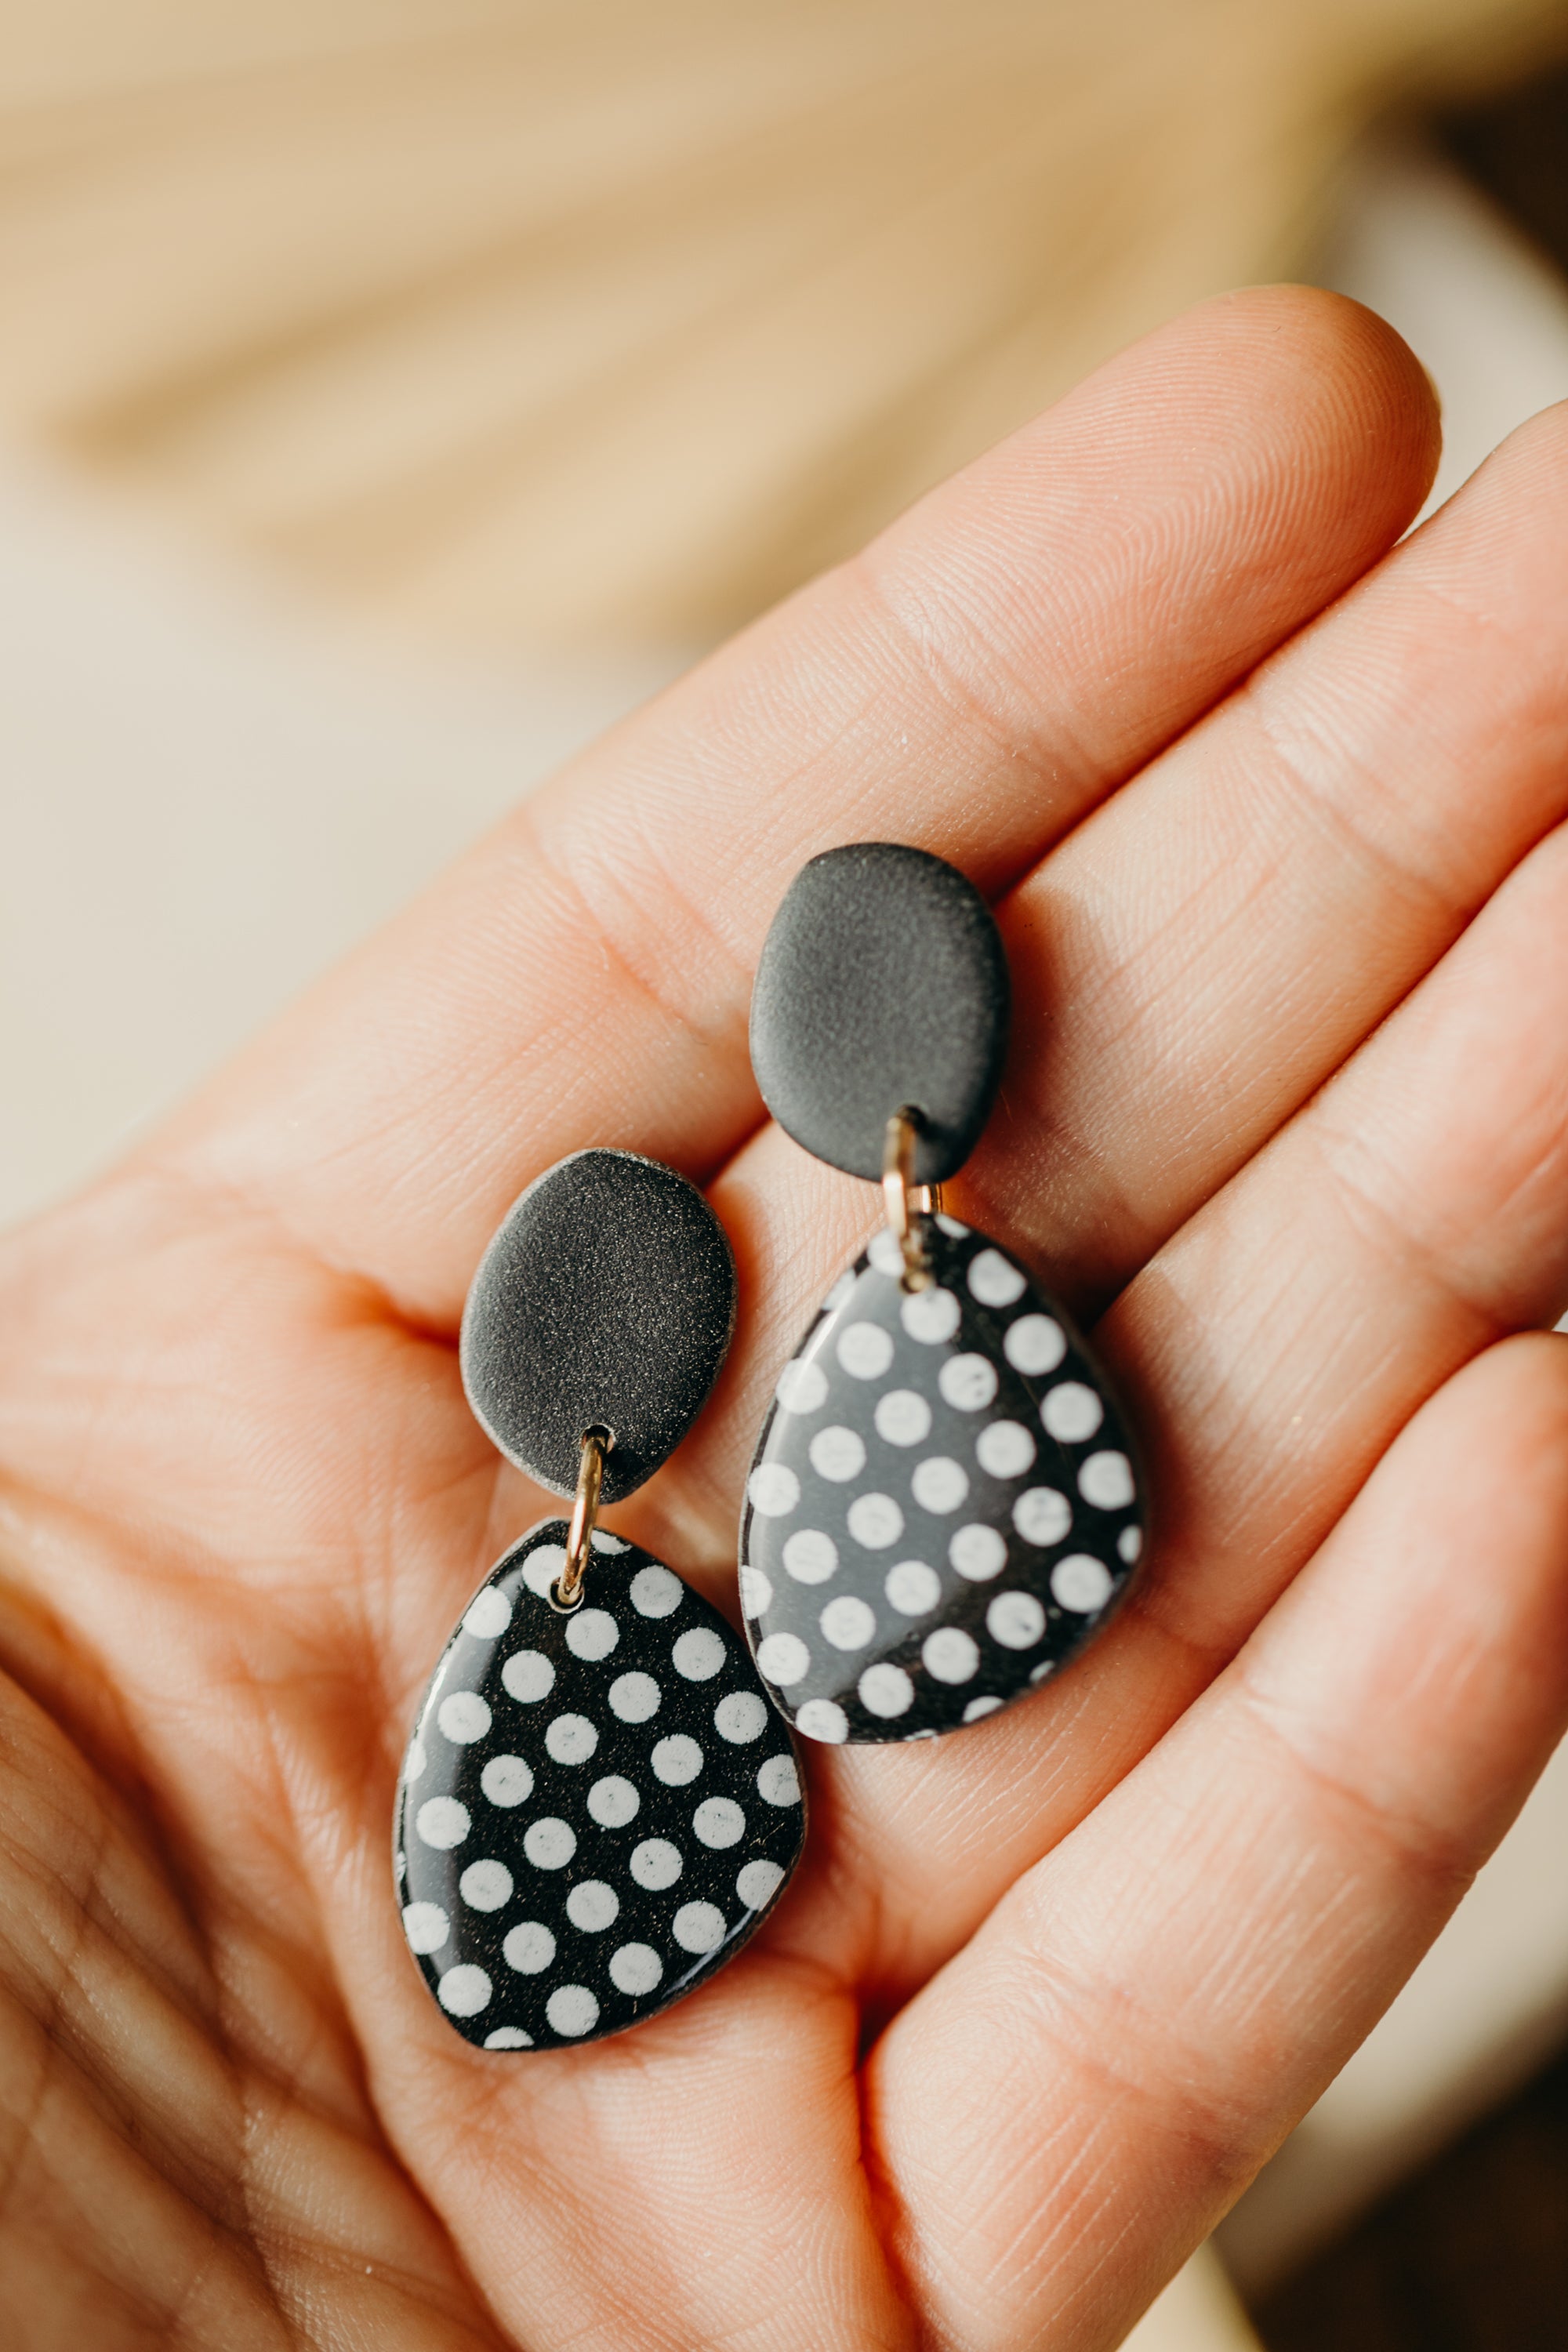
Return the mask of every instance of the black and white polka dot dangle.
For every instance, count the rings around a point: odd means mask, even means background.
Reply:
[[[924,852],[865,843],[824,854],[804,868],[777,912],[761,961],[752,1021],[753,1063],[768,1106],[795,1139],[835,1166],[883,1182],[890,1223],[839,1281],[780,1380],[750,1471],[742,1529],[742,1605],[759,1670],[781,1709],[802,1734],[828,1743],[905,1741],[979,1721],[1051,1676],[1105,1624],[1142,1552],[1145,1508],[1131,1437],[1103,1374],[1070,1322],[1005,1248],[931,1207],[920,1189],[954,1175],[977,1139],[1001,1077],[1009,1004],[1005,956],[991,913],[965,877]]]
[[[713,1607],[645,1551],[599,1532],[583,1606],[564,1614],[550,1603],[565,1562],[566,1521],[538,1525],[503,1559],[468,1605],[427,1688],[399,1787],[396,1864],[405,1935],[435,1998],[463,2037],[489,2051],[541,2050],[590,2041],[639,2023],[695,1990],[734,1957],[775,1904],[803,1849],[805,1815],[790,1733],[763,1695],[744,1644]]]
[[[540,1524],[506,1554],[468,1605],[427,1686],[398,1790],[395,1870],[405,1936],[430,1990],[456,2031],[489,2052],[538,2051],[591,2041],[639,2023],[694,1990],[735,1956],[780,1897],[804,1844],[805,1810],[795,1747],[742,1641],[721,1615],[667,1567],[595,1525],[598,1504],[627,1495],[661,1466],[696,1417],[721,1365],[733,1324],[736,1278],[726,1236],[702,1196],[673,1171],[630,1154],[605,1150],[576,1153],[537,1180],[510,1213],[479,1267],[463,1322],[462,1369],[471,1403],[498,1446],[543,1485],[575,1496],[573,1518]]]
[[[1142,1519],[1131,1443],[1101,1374],[1061,1309],[1044,1298],[1008,1252],[944,1216],[926,1236],[931,1286],[906,1291],[899,1242],[887,1231],[840,1280],[783,1374],[750,1471],[742,1531],[742,1601],[759,1668],[779,1705],[802,1734],[825,1742],[900,1741],[935,1735],[983,1718],[1040,1683],[1079,1651],[1106,1620],[1142,1549]]]

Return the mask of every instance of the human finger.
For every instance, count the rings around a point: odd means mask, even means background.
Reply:
[[[1539,845],[1436,967],[1328,1087],[1149,1263],[1098,1328],[1095,1342],[1141,1410],[1157,1513],[1152,1552],[1116,1622],[1062,1681],[997,1718],[931,1747],[838,1752],[829,1762],[848,1901],[863,1877],[877,1890],[859,1913],[875,1942],[866,1966],[894,2000],[964,1939],[1014,1877],[1038,1859],[1134,1764],[1244,1642],[1426,1396],[1500,1333],[1552,1320],[1568,1298],[1568,1241],[1560,1210],[1568,1179],[1568,1053],[1554,1009],[1568,993],[1568,830]],[[776,1187],[763,1177],[752,1214],[764,1216]]]
[[[869,2066],[868,2115],[906,2282],[928,2311],[931,2340],[954,2347],[1110,2347],[1215,2221],[1367,2031],[1430,1941],[1530,1789],[1568,1711],[1568,1346],[1544,1335],[1507,1343],[1466,1370],[1421,1412],[1323,1551],[1212,1691],[1079,1831],[1019,1885],[973,1943],[891,2026]]]
[[[311,1252],[376,1283],[419,1324],[450,1327],[482,1241],[514,1192],[545,1164],[585,1141],[631,1145],[702,1176],[722,1163],[761,1116],[744,1040],[751,971],[773,908],[802,860],[834,841],[889,835],[940,850],[994,894],[1391,544],[1425,492],[1436,446],[1430,394],[1408,351],[1369,312],[1303,289],[1226,297],[1148,339],[896,524],[864,557],[811,587],[580,761],[299,1010],[154,1149],[217,1190],[261,1203]]]

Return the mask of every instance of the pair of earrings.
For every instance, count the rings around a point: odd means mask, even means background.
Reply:
[[[803,1849],[806,1821],[795,1733],[829,1743],[928,1738],[996,1711],[1072,1657],[1106,1620],[1142,1549],[1143,1516],[1122,1418],[1082,1339],[1009,1252],[942,1213],[938,1192],[979,1139],[1001,1078],[1010,1012],[1006,958],[991,912],[966,879],[941,860],[906,846],[868,843],[826,853],[797,876],[768,933],[752,998],[752,1057],[767,1107],[794,1139],[832,1165],[882,1184],[888,1223],[836,1285],[779,1381],[747,1481],[739,1571],[748,1651],[722,1616],[667,1567],[596,1522],[668,1459],[707,1400],[733,1334],[736,1277],[727,1239],[705,1200],[675,1171],[623,1151],[578,1152],[535,1181],[486,1250],[464,1312],[460,1360],[469,1404],[504,1455],[574,1507],[521,1537],[469,1602],[427,1687],[399,1786],[395,1860],[405,1934],[433,1994],[464,2038],[489,2050],[555,2047],[625,2030],[694,1990],[735,1955],[779,1898]]]

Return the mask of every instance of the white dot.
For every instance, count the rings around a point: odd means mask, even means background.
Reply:
[[[508,1694],[522,1705],[535,1703],[548,1695],[554,1684],[555,1669],[552,1661],[542,1653],[532,1650],[520,1650],[507,1659],[502,1666],[501,1678]]]
[[[660,1703],[660,1686],[649,1674],[633,1671],[621,1675],[611,1684],[607,1698],[612,1711],[622,1721],[635,1723],[646,1721],[655,1714]]]
[[[530,1591],[539,1598],[548,1598],[552,1588],[564,1571],[568,1560],[564,1545],[552,1544],[541,1546],[528,1556],[521,1568],[522,1580]]]
[[[681,1580],[667,1568],[658,1564],[648,1564],[642,1569],[631,1579],[629,1596],[637,1611],[645,1617],[658,1619],[671,1613],[679,1605],[684,1591]]]
[[[945,1514],[957,1508],[966,1498],[969,1489],[968,1476],[960,1465],[951,1457],[932,1456],[917,1465],[911,1478],[911,1486],[915,1500],[925,1509],[935,1514]]]
[[[619,1948],[609,1962],[608,1972],[616,1989],[628,1997],[641,1996],[656,1989],[663,1974],[663,1964],[658,1954],[647,1944],[633,1942]]]
[[[772,1583],[765,1572],[751,1564],[742,1564],[739,1572],[740,1597],[743,1614],[752,1621],[759,1618],[771,1607],[773,1596]]]
[[[780,1864],[760,1858],[743,1865],[737,1876],[736,1892],[741,1901],[747,1908],[760,1910],[772,1899],[784,1881],[785,1874]]]
[[[685,1735],[672,1735],[659,1740],[653,1748],[650,1759],[654,1772],[660,1781],[668,1786],[683,1785],[693,1780],[701,1770],[703,1759],[701,1748],[696,1740]]]
[[[808,1458],[818,1475],[833,1483],[844,1483],[855,1477],[864,1466],[866,1456],[864,1443],[856,1432],[835,1423],[820,1431],[811,1440]]]
[[[583,1607],[565,1621],[565,1642],[573,1654],[584,1662],[596,1662],[610,1653],[618,1643],[618,1623],[612,1614],[602,1609]]]
[[[580,1985],[567,1984],[558,1987],[551,1993],[546,2003],[546,2017],[552,2030],[563,2036],[576,2038],[591,2032],[599,2018],[599,2002],[590,1989]]]
[[[949,1545],[949,1561],[958,1573],[971,1582],[987,1581],[1000,1572],[1007,1559],[1006,1542],[998,1529],[975,1521],[957,1529]]]
[[[1123,1453],[1107,1450],[1095,1453],[1088,1457],[1079,1469],[1078,1481],[1080,1493],[1094,1507],[1108,1510],[1122,1507],[1133,1500],[1134,1486],[1130,1460]]]
[[[868,1668],[859,1679],[858,1695],[863,1705],[870,1714],[884,1719],[892,1719],[907,1712],[913,1700],[914,1685],[909,1675],[902,1668],[887,1662],[879,1662]]]
[[[881,1549],[895,1542],[903,1531],[904,1522],[902,1511],[892,1497],[879,1492],[858,1496],[849,1507],[847,1517],[848,1530],[858,1543],[868,1549]]]
[[[1023,1273],[994,1247],[978,1252],[970,1264],[967,1279],[971,1294],[984,1306],[1001,1307],[1013,1304],[1024,1292],[1027,1283]]]
[[[438,1850],[448,1850],[459,1844],[468,1832],[470,1819],[468,1809],[458,1801],[448,1796],[426,1800],[419,1808],[416,1822],[417,1834],[425,1844]]]
[[[1037,1448],[1031,1433],[1019,1421],[1003,1420],[987,1424],[978,1434],[975,1450],[981,1467],[994,1478],[1008,1479],[1022,1475],[1035,1462]]]
[[[681,1874],[682,1859],[679,1849],[668,1840],[654,1837],[640,1843],[633,1852],[629,1864],[631,1874],[637,1884],[648,1891],[662,1891],[674,1884]]]
[[[1047,1548],[1064,1539],[1071,1525],[1071,1508],[1066,1497],[1048,1486],[1027,1489],[1016,1500],[1012,1515],[1015,1527],[1026,1541]]]
[[[587,1760],[597,1748],[599,1736],[595,1727],[589,1718],[578,1713],[565,1713],[552,1719],[546,1731],[544,1744],[552,1760],[563,1766],[576,1766]]]
[[[523,1837],[523,1850],[529,1861],[537,1868],[552,1870],[565,1866],[572,1859],[576,1848],[576,1837],[568,1823],[558,1817],[543,1816],[531,1823]]]
[[[464,1631],[475,1638],[493,1638],[504,1633],[510,1624],[512,1613],[511,1602],[505,1592],[493,1586],[483,1589],[472,1601],[462,1620]]]
[[[898,1237],[885,1225],[872,1237],[865,1255],[874,1270],[887,1278],[901,1279],[904,1268],[902,1246]]]
[[[1067,1351],[1067,1341],[1061,1328],[1052,1318],[1041,1313],[1028,1313],[1017,1318],[1007,1328],[1004,1337],[1004,1350],[1009,1362],[1023,1374],[1036,1376],[1056,1370]]]
[[[410,1949],[416,1954],[426,1955],[439,1949],[448,1939],[449,1923],[447,1912],[440,1906],[423,1900],[406,1905],[402,1915],[405,1935]]]
[[[942,1231],[952,1238],[961,1240],[968,1237],[971,1228],[945,1213],[938,1212],[935,1221]]]
[[[925,1613],[937,1605],[941,1596],[941,1580],[936,1571],[925,1562],[910,1559],[899,1563],[888,1571],[884,1588],[889,1602],[903,1615],[914,1616]]]
[[[512,1874],[500,1860],[488,1859],[473,1863],[465,1869],[459,1880],[458,1889],[462,1901],[470,1908],[484,1912],[498,1910],[510,1898],[513,1885]]]
[[[766,1802],[779,1807],[793,1805],[800,1801],[799,1780],[794,1758],[785,1753],[768,1758],[759,1769],[756,1778],[757,1790]]]
[[[1026,1591],[1010,1591],[994,1595],[986,1611],[986,1629],[993,1639],[1004,1647],[1017,1650],[1033,1646],[1042,1636],[1046,1628],[1046,1612],[1037,1597]]]
[[[824,1744],[840,1744],[847,1740],[848,1729],[847,1718],[842,1707],[832,1700],[818,1697],[805,1701],[801,1706],[795,1719],[795,1727],[805,1736]]]
[[[893,1341],[890,1334],[879,1325],[858,1321],[846,1327],[838,1338],[836,1351],[839,1363],[851,1377],[864,1381],[880,1378],[889,1367],[893,1355]]]
[[[757,1666],[766,1679],[782,1687],[787,1687],[804,1679],[809,1669],[810,1658],[805,1643],[792,1633],[776,1633],[765,1637],[759,1645],[756,1654]]]
[[[847,1302],[854,1291],[857,1279],[856,1270],[852,1267],[846,1270],[837,1277],[827,1294],[824,1302],[825,1312],[836,1310]]]
[[[941,1344],[951,1339],[959,1328],[962,1312],[957,1296],[944,1288],[930,1288],[904,1297],[900,1313],[905,1332],[916,1341],[927,1344]]]
[[[502,1947],[503,1958],[515,1972],[529,1974],[540,1974],[552,1962],[556,1950],[556,1939],[549,1927],[536,1921],[526,1921],[513,1927],[505,1937]]]
[[[621,1775],[608,1775],[596,1781],[590,1790],[586,1802],[589,1814],[601,1827],[613,1829],[623,1826],[636,1816],[640,1805],[639,1794],[633,1783]]]
[[[933,1678],[944,1684],[957,1685],[971,1679],[979,1664],[979,1649],[971,1635],[960,1628],[948,1626],[938,1628],[925,1639],[921,1652],[922,1664]]]
[[[796,1473],[786,1465],[775,1462],[763,1462],[751,1472],[747,1490],[752,1508],[766,1518],[787,1516],[798,1505],[800,1489]]]
[[[846,1594],[830,1601],[823,1612],[819,1622],[824,1636],[834,1648],[847,1652],[865,1648],[876,1634],[876,1618],[873,1610],[860,1598]]]
[[[490,1758],[484,1767],[480,1782],[482,1792],[491,1804],[506,1808],[514,1807],[526,1800],[533,1790],[534,1779],[531,1768],[521,1758],[507,1753]]]
[[[579,1930],[588,1933],[601,1932],[613,1924],[619,1914],[619,1899],[614,1889],[605,1881],[591,1879],[575,1885],[568,1895],[565,1907],[568,1918]]]
[[[693,1829],[700,1843],[712,1849],[725,1849],[739,1842],[744,1833],[745,1815],[741,1806],[729,1798],[714,1797],[702,1801],[695,1810],[692,1819]]]
[[[1143,1539],[1142,1529],[1134,1525],[1122,1529],[1118,1538],[1118,1552],[1123,1561],[1130,1564],[1137,1561],[1141,1556]]]
[[[1034,1667],[1030,1672],[1029,1680],[1031,1685],[1037,1685],[1049,1676],[1054,1670],[1056,1662],[1048,1658]]]
[[[632,1548],[626,1539],[615,1536],[606,1530],[595,1528],[591,1535],[591,1543],[595,1551],[607,1555],[618,1555],[626,1552]]]
[[[814,1584],[826,1580],[834,1572],[838,1563],[837,1547],[826,1533],[815,1529],[801,1529],[791,1535],[783,1548],[784,1565],[792,1578],[802,1583]]]
[[[461,1964],[447,1971],[439,1980],[437,1990],[441,2005],[449,2014],[461,2017],[471,2016],[482,2011],[491,1998],[491,1980],[484,1969],[473,1964]]]
[[[1091,1613],[1102,1607],[1110,1595],[1113,1584],[1111,1573],[1102,1561],[1087,1554],[1073,1554],[1058,1562],[1051,1574],[1051,1591],[1061,1607],[1076,1613]]]
[[[1050,1435],[1063,1443],[1081,1443],[1094,1434],[1103,1420],[1103,1408],[1100,1399],[1091,1388],[1077,1381],[1065,1381],[1048,1391],[1040,1407],[1040,1418]]]
[[[533,2047],[532,2037],[521,2029],[502,2026],[486,2036],[483,2047],[488,2050],[499,2051]]]
[[[969,1352],[949,1358],[942,1364],[938,1384],[944,1401],[957,1411],[973,1412],[988,1407],[997,1394],[998,1376],[994,1364],[978,1353]]]
[[[766,1727],[770,1710],[762,1696],[754,1691],[738,1691],[731,1694],[719,1702],[714,1714],[715,1726],[722,1738],[733,1744],[747,1743],[760,1736]]]
[[[1001,1697],[994,1696],[983,1696],[969,1702],[964,1708],[962,1719],[965,1724],[975,1722],[1001,1709],[1004,1703]]]
[[[726,1662],[726,1646],[721,1634],[711,1626],[698,1626],[689,1630],[677,1640],[672,1649],[672,1660],[679,1675],[691,1681],[708,1680],[721,1670]]]
[[[715,1906],[702,1901],[683,1905],[675,1916],[672,1931],[676,1941],[686,1950],[696,1955],[706,1954],[718,1947],[723,1939],[725,1926],[723,1915]]]
[[[487,1702],[475,1692],[458,1691],[450,1694],[441,1701],[437,1710],[437,1722],[444,1736],[455,1744],[471,1744],[485,1736],[490,1727],[491,1711]]]
[[[796,1359],[785,1364],[775,1385],[778,1400],[784,1412],[805,1416],[819,1410],[828,1394],[828,1380],[820,1364],[815,1361]]]
[[[931,1408],[925,1399],[913,1390],[900,1389],[888,1391],[879,1398],[873,1420],[878,1433],[886,1442],[900,1446],[908,1446],[921,1443],[929,1433],[931,1423]]]
[[[426,1769],[427,1761],[426,1751],[423,1741],[416,1734],[410,1743],[404,1760],[403,1777],[405,1783],[411,1782],[418,1778]]]

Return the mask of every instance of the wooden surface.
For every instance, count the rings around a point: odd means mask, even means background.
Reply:
[[[1414,2176],[1349,2233],[1268,2299],[1253,2316],[1267,2352],[1562,2352],[1568,2340],[1568,2060],[1565,2055],[1510,2104]]]

